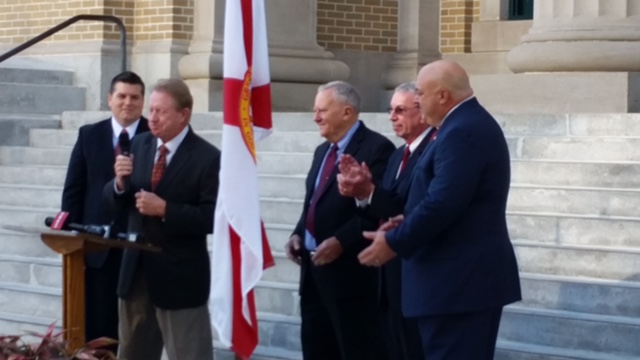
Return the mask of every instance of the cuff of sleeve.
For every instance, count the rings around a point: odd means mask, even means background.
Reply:
[[[114,182],[114,191],[116,195],[120,195],[124,194],[124,190],[118,190],[117,186],[117,182],[115,180]]]
[[[375,190],[375,187],[373,192],[372,190],[370,194],[367,198],[361,199],[355,198],[356,204],[358,207],[363,208],[364,208],[370,205],[372,201],[372,197]]]

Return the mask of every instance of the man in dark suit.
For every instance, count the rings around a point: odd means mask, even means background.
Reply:
[[[138,239],[161,248],[162,252],[141,252],[125,249],[118,292],[120,299],[120,349],[118,357],[130,360],[160,360],[164,344],[169,360],[213,360],[212,338],[208,302],[210,283],[210,263],[207,248],[207,235],[213,231],[213,216],[217,197],[220,156],[219,150],[195,134],[189,126],[193,100],[188,88],[182,80],[172,79],[161,81],[154,87],[150,97],[149,125],[151,132],[135,138],[132,147],[132,158],[120,155],[116,158],[115,169],[116,178],[104,187],[104,194],[110,203],[129,214],[129,232],[139,234]]]
[[[371,180],[371,174],[365,165],[359,165],[350,155],[344,155],[340,160],[338,182],[340,193],[344,196],[355,197],[357,205],[368,213],[384,222],[389,218],[402,214],[413,168],[430,141],[435,137],[436,129],[429,126],[422,117],[416,95],[415,83],[406,83],[396,87],[388,109],[395,134],[405,140],[406,144],[398,148],[391,156],[380,186],[376,187]],[[401,259],[394,259],[380,268],[379,281],[379,299],[382,312],[382,332],[389,357],[395,360],[411,360],[423,358],[422,346],[416,319],[403,317],[401,310]]]
[[[305,360],[361,360],[384,359],[380,341],[377,299],[377,271],[359,264],[357,254],[368,244],[362,236],[363,230],[376,228],[375,220],[358,217],[355,201],[339,194],[336,181],[337,161],[342,154],[350,154],[358,161],[368,163],[375,181],[381,178],[390,155],[394,149],[393,144],[383,136],[370,130],[359,120],[360,98],[355,88],[347,83],[338,81],[321,86],[316,96],[314,108],[316,122],[323,137],[327,140],[316,149],[306,183],[307,190],[301,217],[286,247],[286,252],[290,259],[301,265],[300,300],[302,323],[301,332],[303,356]]]
[[[114,177],[113,165],[118,151],[118,137],[123,130],[131,138],[148,130],[147,120],[141,116],[144,102],[144,84],[138,75],[127,70],[112,78],[108,101],[112,114],[111,118],[92,124],[82,126],[79,130],[78,137],[71,155],[62,196],[62,211],[69,212],[68,222],[84,224],[111,225],[113,232],[126,231],[127,223],[126,217],[117,215],[103,201],[102,193],[105,184]],[[116,249],[93,253],[86,253],[85,258],[85,338],[90,340],[106,336],[114,339],[118,339],[118,309],[116,292],[121,260],[121,251]]]
[[[503,306],[521,299],[517,263],[506,225],[506,207],[510,181],[510,164],[508,148],[503,133],[496,121],[475,99],[466,72],[456,63],[448,61],[436,61],[422,68],[416,81],[422,114],[431,126],[438,127],[438,136],[419,160],[413,172],[407,201],[404,211],[405,219],[394,229],[365,234],[373,243],[358,256],[362,264],[376,266],[385,263],[397,255],[402,258],[402,305],[404,316],[417,318],[426,359],[433,360],[492,360]]]

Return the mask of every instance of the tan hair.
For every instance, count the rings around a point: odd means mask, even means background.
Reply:
[[[193,98],[188,87],[185,82],[180,79],[171,78],[169,79],[162,79],[157,82],[152,89],[152,91],[161,92],[166,94],[173,98],[176,104],[177,108],[176,110],[181,110],[187,108],[192,111],[193,105]]]

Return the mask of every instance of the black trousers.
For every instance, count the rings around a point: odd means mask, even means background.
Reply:
[[[417,318],[419,324],[423,347],[425,355],[424,359],[431,360],[493,360],[500,320],[502,312],[502,307],[479,312],[426,316]]]
[[[389,359],[398,360],[419,360],[424,358],[418,322],[415,318],[403,318],[400,309],[386,309],[381,312],[381,320],[382,334],[385,346]]]
[[[101,267],[97,268],[85,267],[85,337],[87,342],[100,337],[107,337],[118,340],[118,299],[116,294],[119,276],[122,253],[120,249],[111,249],[104,263]],[[113,352],[117,351],[117,345],[110,348]]]
[[[320,293],[311,275],[307,272],[307,277],[304,282],[305,287],[301,299],[301,315],[302,319],[301,336],[303,355],[303,360],[387,360],[384,348],[381,342],[378,304],[375,296],[370,296],[339,298],[328,297]]]

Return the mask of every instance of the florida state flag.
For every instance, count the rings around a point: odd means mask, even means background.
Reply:
[[[212,320],[222,342],[243,359],[249,358],[258,344],[258,326],[254,294],[253,290],[261,277],[263,270],[274,264],[260,215],[256,150],[255,142],[269,134],[272,126],[270,85],[267,38],[264,0],[226,0],[223,65],[224,69],[224,122],[222,130],[220,185],[214,225],[210,304]]]

